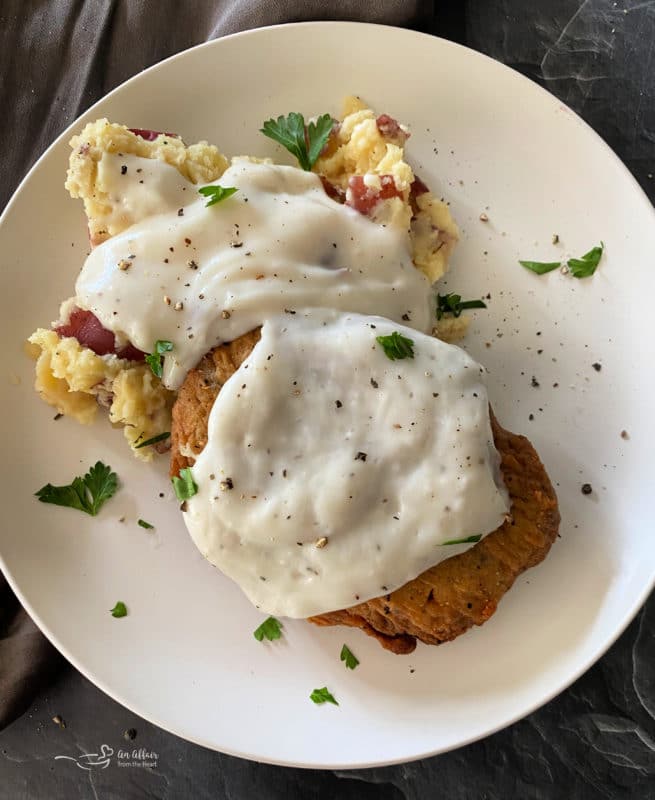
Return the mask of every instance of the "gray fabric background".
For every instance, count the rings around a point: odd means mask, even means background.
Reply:
[[[87,0],[0,0],[0,106],[3,115],[0,138],[4,178],[0,187],[0,208],[4,207],[15,187],[15,179],[21,178],[50,142],[86,108],[131,76],[175,53],[202,42],[249,28],[286,22],[325,19],[357,20],[420,28],[430,24],[432,17],[432,3],[424,0],[377,0],[370,2],[350,0]]]

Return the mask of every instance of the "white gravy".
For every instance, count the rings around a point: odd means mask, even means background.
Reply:
[[[470,546],[448,542],[492,531],[500,525],[509,508],[492,439],[483,369],[459,348],[381,318],[317,310],[268,318],[254,351],[221,390],[210,414],[208,443],[191,470],[199,492],[187,502],[186,525],[202,554],[238,583],[252,602],[267,613],[301,618],[353,605],[396,589],[426,569]],[[413,340],[415,357],[391,362],[375,338],[396,331]]]
[[[382,227],[356,211],[329,199],[316,175],[295,168],[237,160],[217,183],[239,188],[236,194],[208,208],[204,197],[172,167],[160,161],[105,154],[100,163],[104,183],[117,206],[117,212],[142,220],[95,248],[88,257],[76,283],[76,305],[93,312],[105,327],[147,353],[153,351],[157,339],[173,342],[173,350],[164,359],[163,383],[175,390],[207,351],[260,325],[270,314],[310,307],[324,307],[409,320],[412,327],[425,331],[430,329],[434,303],[427,278],[413,266],[409,252],[407,231]]]
[[[483,369],[462,350],[426,335],[434,315],[434,297],[427,278],[412,266],[407,231],[387,228],[328,198],[317,176],[294,168],[236,160],[217,183],[239,191],[213,207],[172,167],[158,161],[105,154],[98,167],[117,219],[135,223],[97,248],[89,256],[76,283],[76,305],[92,311],[109,330],[149,353],[158,339],[172,342],[174,348],[164,359],[163,383],[174,390],[206,352],[263,324],[260,343],[222,389],[210,413],[208,443],[191,470],[199,492],[187,502],[185,521],[203,555],[238,583],[256,607],[269,614],[304,617],[346,607],[392,591],[435,564],[471,546],[471,537],[483,536],[500,525],[509,507],[491,434]],[[414,341],[415,357],[391,361],[375,338],[396,331]]]

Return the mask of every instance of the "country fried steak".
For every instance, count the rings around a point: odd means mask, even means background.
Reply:
[[[441,562],[394,592],[348,608],[311,617],[310,621],[318,625],[344,625],[358,628],[377,639],[384,648],[398,654],[410,653],[415,649],[417,640],[434,645],[452,640],[473,626],[482,624],[493,615],[501,599],[521,573],[544,560],[557,536],[560,519],[556,495],[543,465],[528,438],[502,429],[492,412],[491,423],[495,445],[501,457],[501,471],[511,499],[510,515],[500,527],[465,552]],[[182,468],[191,466],[206,444],[209,414],[220,389],[252,351],[261,334],[256,330],[211,351],[186,378],[173,409],[171,475],[178,475]]]

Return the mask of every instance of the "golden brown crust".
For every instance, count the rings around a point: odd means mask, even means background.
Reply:
[[[204,356],[196,368],[189,372],[180,390],[172,412],[170,476],[178,476],[181,469],[192,465],[196,459],[190,455],[198,456],[206,444],[209,413],[222,386],[248,356],[260,337],[260,329],[256,329],[229,343],[217,347]]]
[[[501,469],[511,500],[511,517],[500,527],[467,551],[440,563],[392,593],[349,608],[311,617],[310,621],[318,625],[345,625],[359,628],[378,639],[382,646],[395,653],[408,653],[414,650],[417,640],[430,644],[438,644],[454,639],[474,625],[481,625],[493,615],[499,602],[520,574],[544,559],[557,536],[560,520],[556,495],[543,465],[527,438],[504,430],[491,413],[491,422],[495,445],[501,456]],[[173,412],[171,474],[176,475],[182,467],[193,465],[194,459],[189,453],[197,455],[206,443],[209,412],[220,389],[251,351],[261,335],[258,329],[210,352],[188,376],[179,393]]]
[[[412,652],[418,639],[428,644],[438,644],[454,639],[474,625],[481,625],[493,615],[500,600],[521,573],[544,560],[557,535],[560,521],[556,495],[537,453],[526,438],[503,429],[492,414],[491,419],[495,445],[501,456],[501,469],[511,500],[511,517],[500,527],[467,551],[438,564],[391,594],[349,608],[310,618],[317,625],[341,624],[358,627],[379,640],[383,647],[397,653]]]

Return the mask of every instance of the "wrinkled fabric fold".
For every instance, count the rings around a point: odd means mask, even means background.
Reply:
[[[20,604],[0,572],[0,729],[5,727],[28,708],[34,696],[46,686],[65,663],[63,658],[38,629],[27,613]]]

